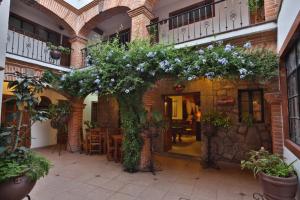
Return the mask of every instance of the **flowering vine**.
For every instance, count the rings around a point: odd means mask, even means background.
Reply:
[[[271,51],[264,49],[252,49],[251,43],[247,43],[242,47],[237,47],[230,44],[224,45],[221,41],[196,50],[192,48],[176,49],[171,46],[164,46],[159,44],[151,45],[149,41],[139,40],[129,43],[125,46],[116,40],[106,43],[102,43],[89,47],[91,62],[91,66],[85,69],[72,71],[59,77],[49,73],[45,73],[44,79],[58,89],[63,91],[72,96],[83,97],[91,93],[97,93],[100,95],[113,95],[118,99],[120,107],[122,127],[125,133],[125,139],[123,147],[124,153],[124,166],[126,170],[131,171],[137,170],[142,144],[140,136],[142,124],[139,120],[144,111],[142,99],[144,93],[157,81],[166,77],[173,77],[180,81],[191,81],[200,77],[204,77],[210,79],[216,78],[237,79],[259,79],[267,80],[277,76],[277,71],[278,63],[276,54]]]

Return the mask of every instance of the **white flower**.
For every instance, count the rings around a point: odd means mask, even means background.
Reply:
[[[227,44],[224,49],[225,52],[229,52],[233,50],[232,49],[235,47],[230,45],[231,44]]]
[[[212,45],[210,45],[206,48],[210,50],[214,48],[214,46]]]
[[[155,57],[157,53],[155,52],[149,52],[147,55],[148,58],[154,58]]]
[[[238,56],[238,52],[234,52],[232,53],[233,57],[237,57]]]
[[[223,59],[218,59],[218,62],[223,65],[227,65],[228,64],[228,60],[225,58],[221,58]]]
[[[241,79],[246,78],[244,77],[248,74],[248,70],[244,68],[240,68],[242,69],[239,69],[240,77]]]
[[[215,73],[213,72],[209,72],[205,74],[205,77],[209,79],[212,79],[215,75]]]
[[[115,82],[115,79],[113,78],[111,78],[111,82]]]
[[[79,83],[82,84],[83,84],[83,80],[80,80]]]
[[[166,60],[163,61],[159,63],[161,69],[164,69],[169,66],[169,62]]]
[[[219,45],[222,45],[224,43],[222,42],[224,41],[221,40],[217,41],[218,46]]]
[[[132,66],[129,64],[127,64],[126,67],[128,67],[128,68]]]
[[[95,84],[99,84],[101,82],[99,78],[97,78],[94,82]]]
[[[61,78],[60,80],[63,81],[66,79],[66,74],[64,74]]]
[[[201,55],[203,55],[205,53],[203,49],[201,49],[197,52]]]
[[[194,67],[196,70],[200,70],[200,66],[198,65]]]
[[[252,46],[251,42],[246,42],[248,43],[245,43],[243,47],[247,49],[250,49]]]
[[[188,81],[189,81],[193,80],[197,78],[197,76],[193,75],[189,77],[188,76]]]
[[[175,62],[177,63],[181,63],[181,60],[179,58],[175,58]]]
[[[155,71],[151,71],[150,74],[150,75],[155,76],[156,72]]]
[[[125,89],[125,93],[129,94],[128,93],[131,91],[129,89]]]

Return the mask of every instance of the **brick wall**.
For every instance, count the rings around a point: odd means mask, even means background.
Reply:
[[[281,0],[264,0],[265,17],[266,21],[273,20],[275,20],[277,17],[278,12]]]

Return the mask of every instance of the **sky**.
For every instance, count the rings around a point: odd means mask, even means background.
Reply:
[[[63,0],[68,3],[74,7],[78,9],[79,9],[83,7],[93,1],[94,0]]]

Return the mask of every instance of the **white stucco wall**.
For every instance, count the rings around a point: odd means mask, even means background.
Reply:
[[[94,94],[91,94],[87,96],[84,101],[85,107],[83,113],[83,133],[85,136],[86,132],[86,128],[88,128],[84,125],[84,121],[91,121],[91,116],[92,106],[92,102],[98,102],[98,95]]]
[[[32,136],[31,143],[31,148],[37,148],[49,146],[54,145],[57,143],[57,130],[51,127],[50,122],[50,120],[46,120],[48,121],[34,123],[31,128],[31,138]],[[50,90],[46,90],[39,96],[44,96],[48,97],[51,101],[51,103],[56,104],[58,103],[58,100],[65,100],[67,99],[63,96],[54,91]]]
[[[0,5],[0,68],[4,68],[5,66],[6,44],[7,40],[8,22],[9,16],[10,0],[5,0],[7,1],[3,1]],[[0,94],[2,97],[3,90],[4,72],[5,71],[0,71]],[[2,109],[2,98],[0,98],[0,113]],[[1,121],[1,112],[0,114],[0,123]]]
[[[278,39],[277,44],[278,50],[279,52],[284,42],[286,37],[289,32],[291,27],[294,22],[296,17],[300,10],[300,1],[298,0],[283,0],[281,9],[279,14],[278,21]]]

